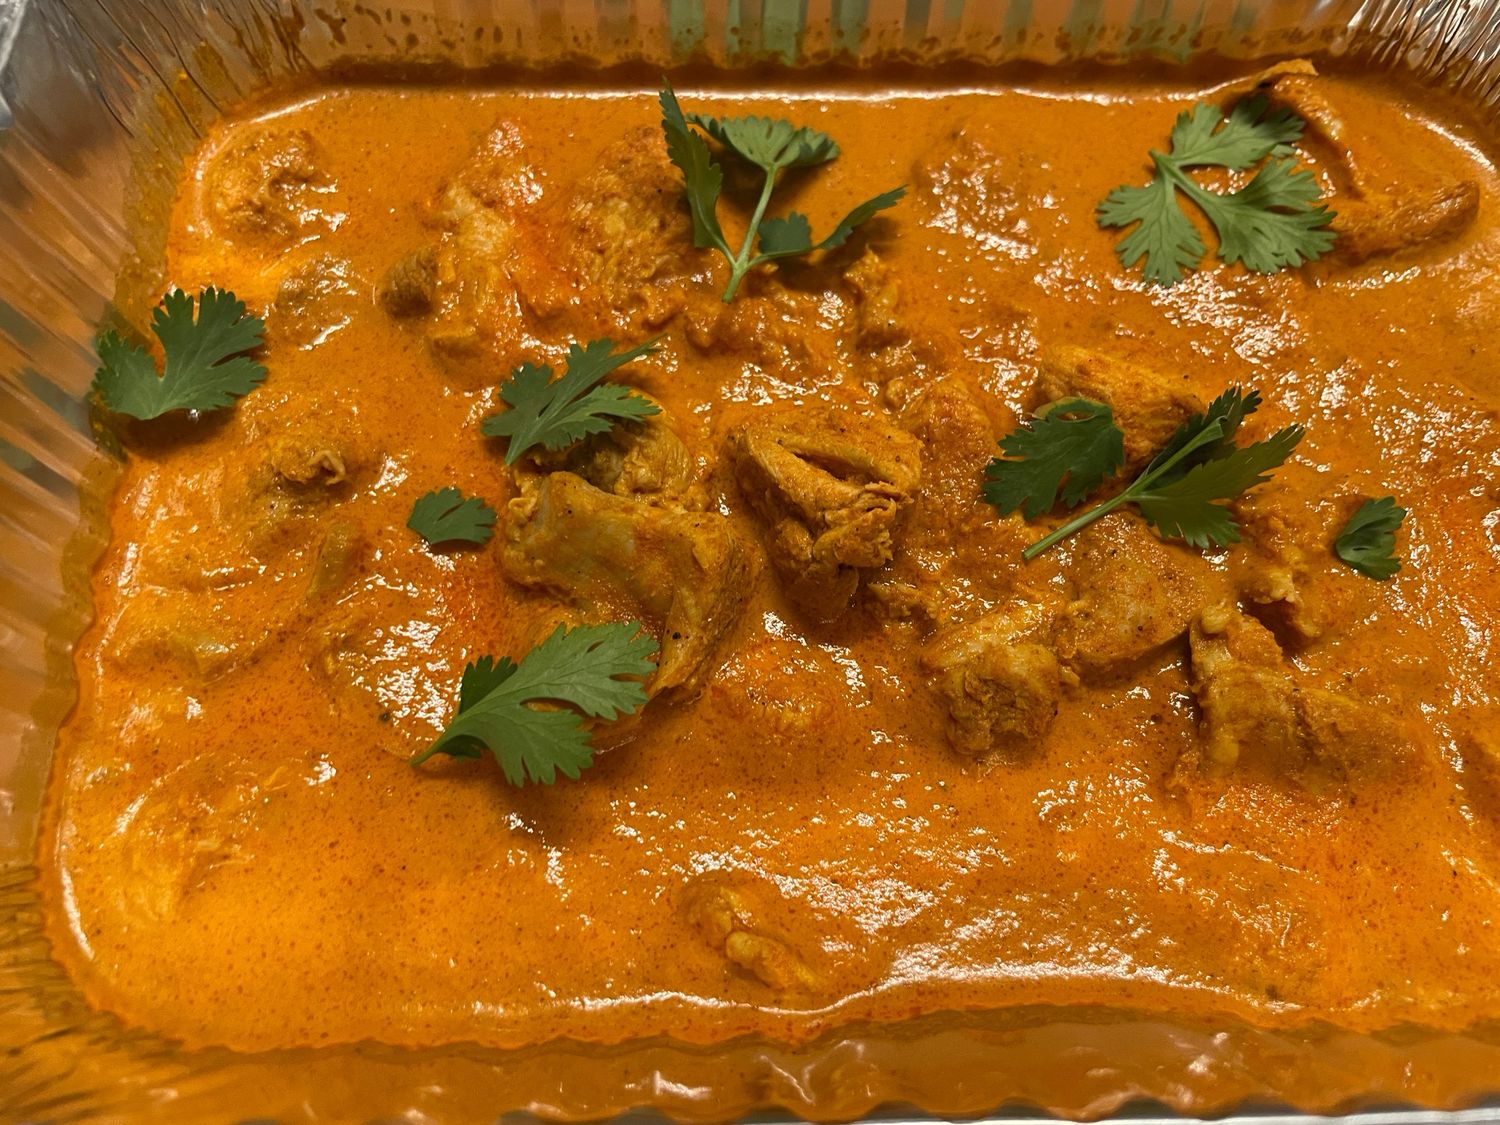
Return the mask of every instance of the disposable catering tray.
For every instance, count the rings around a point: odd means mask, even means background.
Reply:
[[[187,1050],[90,1009],[49,954],[33,882],[40,808],[56,732],[75,695],[69,652],[90,617],[86,576],[102,545],[102,506],[117,465],[92,434],[84,397],[94,368],[93,337],[124,277],[157,280],[165,223],[161,202],[184,157],[217,114],[266,86],[356,70],[425,77],[548,75],[551,81],[620,64],[647,78],[667,68],[899,68],[906,79],[932,83],[1004,74],[1003,68],[1083,62],[1181,67],[1215,57],[1248,60],[1308,55],[1366,68],[1399,68],[1465,99],[1488,127],[1500,126],[1500,3],[1492,0],[379,0],[0,0],[0,1119],[7,1121],[480,1121],[519,1111],[577,1120],[648,1108],[678,1119],[723,1119],[754,1111],[842,1120],[872,1113],[990,1114],[1012,1122],[1053,1115],[1153,1120],[1176,1112],[1227,1113],[1263,1123],[1305,1120],[1284,1111],[1356,1113],[1368,1125],[1500,1121],[1482,1099],[1500,1093],[1500,1028],[1441,1035],[1406,1027],[1367,1037],[1316,1025],[1293,1031],[1164,1022],[1128,1012],[1040,1009],[844,1030],[799,1048],[742,1040],[709,1050],[658,1040],[601,1049],[564,1041],[509,1053],[469,1047],[409,1052],[376,1045],[256,1055]],[[1437,1079],[1458,1059],[1472,1079],[1460,1089]]]

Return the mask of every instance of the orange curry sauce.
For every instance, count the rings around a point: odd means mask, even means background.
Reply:
[[[1500,1016],[1500,775],[1495,647],[1500,626],[1500,183],[1477,131],[1441,102],[1383,82],[1328,75],[1302,84],[1313,128],[1303,149],[1359,250],[1268,277],[1213,263],[1165,290],[1122,268],[1093,208],[1117,184],[1143,182],[1179,111],[1235,92],[1095,76],[1017,89],[679,90],[688,110],[771,113],[828,131],[843,148],[834,164],[790,177],[772,210],[805,209],[820,233],[852,204],[902,182],[910,194],[836,253],[755,274],[726,308],[724,259],[694,248],[678,175],[665,161],[654,91],[335,87],[223,121],[183,174],[164,274],[172,285],[229,287],[266,321],[265,384],[218,415],[134,425],[94,590],[99,616],[78,650],[80,701],[61,738],[44,863],[54,944],[95,1004],[190,1043],[255,1049],[343,1042],[532,1044],[557,1036],[608,1043],[657,1034],[706,1043],[754,1032],[795,1041],[849,1021],[1023,1005],[1085,1004],[1285,1028],[1317,1020],[1360,1031],[1406,1023],[1453,1028]],[[680,594],[724,578],[657,559],[579,589],[518,580],[506,546],[540,469],[504,465],[504,444],[479,433],[508,371],[601,335],[631,345],[660,333],[660,350],[617,376],[655,398],[687,452],[679,507],[729,533],[745,554],[725,611],[678,686],[596,739],[604,749],[579,780],[510,788],[491,759],[407,765],[451,717],[466,660],[524,653],[559,623],[640,618],[660,636]],[[1060,520],[1001,517],[978,496],[983,464],[1068,364],[1139,373],[1106,387],[1128,432],[1238,383],[1265,396],[1249,436],[1298,421],[1309,433],[1289,464],[1238,506],[1247,540],[1226,551],[1161,546],[1135,515],[1118,516],[1024,565],[1019,550]],[[912,464],[886,554],[831,594],[793,599],[732,446],[742,427],[833,417],[846,436],[909,434]],[[1201,683],[1225,613],[1274,646],[1270,680],[1354,705],[1276,756],[1245,741],[1236,763],[1213,757]],[[1057,708],[1019,736],[959,718],[943,688],[942,639],[1020,606],[1048,625],[1026,626]],[[1330,541],[1361,498],[1393,494],[1409,509],[1397,578],[1375,583],[1336,562]],[[417,496],[451,484],[490,502],[502,523],[486,547],[431,549],[404,525]],[[758,181],[732,168],[721,213],[735,245]],[[1145,630],[1146,644],[1100,656],[1082,604],[1099,630]],[[1468,211],[1423,225],[1409,216],[1457,191]],[[401,290],[403,261],[426,291]]]

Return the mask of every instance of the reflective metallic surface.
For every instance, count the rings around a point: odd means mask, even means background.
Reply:
[[[183,1051],[89,1011],[47,955],[29,873],[53,732],[71,702],[69,651],[89,613],[82,580],[101,545],[96,499],[114,464],[92,439],[83,394],[92,375],[94,327],[109,318],[118,275],[151,274],[165,223],[148,202],[216,113],[270,82],[350,61],[363,65],[552,66],[583,58],[664,66],[693,55],[722,66],[766,58],[783,62],[974,61],[1158,58],[1182,63],[1199,54],[1255,57],[1319,51],[1412,70],[1427,81],[1457,89],[1493,123],[1500,106],[1500,6],[1492,3],[1073,3],[848,3],[841,0],[708,4],[671,0],[655,5],[567,0],[457,4],[444,0],[372,8],[346,1],[299,7],[270,0],[0,2],[0,609],[0,957],[0,1043],[16,1048],[0,1059],[0,1115],[17,1119],[94,1119],[475,1120],[517,1105],[562,1117],[595,1116],[647,1105],[690,1119],[770,1105],[805,1111],[838,1087],[844,1116],[887,1102],[925,1101],[957,1114],[987,1111],[1011,1048],[1069,1056],[1106,1090],[1108,1065],[1126,1045],[1176,1058],[1178,1066],[1241,1067],[1247,1099],[1267,1067],[1351,1064],[1375,1055],[1420,1074],[1423,1059],[1474,1048],[1464,1037],[1264,1035],[1231,1056],[1213,1029],[1101,1026],[1062,1012],[997,1028],[945,1028],[915,1048],[923,1029],[822,1041],[800,1050],[744,1045],[744,1084],[734,1089],[708,1089],[700,1052],[660,1042],[605,1053],[563,1043],[507,1056],[471,1051],[403,1053],[377,1047],[258,1056]],[[1457,1114],[1379,1112],[1359,1118],[1371,1124],[1497,1120],[1497,1110]],[[619,1078],[612,1098],[580,1097],[610,1067]],[[1098,1115],[1115,1107],[1081,1089],[1076,1112]],[[1474,1096],[1500,1085],[1500,1076],[1476,1070]],[[1169,1076],[1140,1096],[1172,1101]]]

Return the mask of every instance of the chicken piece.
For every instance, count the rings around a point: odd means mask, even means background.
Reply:
[[[922,443],[921,472],[922,489],[911,516],[913,533],[920,529],[924,540],[945,542],[978,520],[989,519],[981,500],[980,486],[985,466],[998,452],[993,423],[970,390],[960,381],[950,378],[931,382],[904,407],[899,417],[900,424]]]
[[[1223,604],[1204,610],[1189,630],[1195,691],[1202,714],[1203,750],[1210,772],[1224,774],[1236,768],[1245,753],[1253,754],[1259,765],[1275,775],[1294,775],[1303,765],[1295,703],[1295,689],[1283,663],[1283,654],[1272,633],[1258,622]]]
[[[296,267],[281,281],[270,310],[269,329],[301,348],[315,347],[349,324],[364,300],[348,261],[324,255]]]
[[[514,214],[536,203],[543,191],[527,155],[525,133],[517,122],[502,118],[492,126],[463,166],[445,187],[434,206],[435,218],[452,229],[471,219],[484,223],[497,222],[505,226],[505,216]]]
[[[547,262],[528,236],[528,215],[542,195],[520,126],[502,119],[485,136],[461,169],[445,184],[430,207],[431,222],[441,230],[436,242],[405,254],[390,267],[377,290],[378,301],[393,317],[420,322],[432,350],[456,371],[471,369],[476,379],[493,379],[493,352],[507,353],[521,337],[525,322],[519,279],[548,277]]]
[[[364,722],[378,717],[382,734],[370,747],[404,759],[433,740],[432,715],[448,707],[455,677],[462,671],[462,661],[451,663],[435,652],[430,639],[441,629],[450,609],[414,586],[385,580],[377,566],[366,571],[366,562],[375,559],[368,542],[358,537],[344,541],[330,527],[322,554],[333,571],[328,578],[341,583],[315,594],[310,576],[300,618],[288,638],[309,674],[308,689],[317,691],[338,721]],[[540,641],[547,633],[539,631],[531,638]],[[319,573],[315,562],[310,574]]]
[[[521,302],[511,265],[520,249],[519,212],[537,200],[540,193],[525,153],[524,135],[515,123],[502,120],[486,136],[473,157],[441,193],[433,212],[445,231],[433,253],[436,294],[428,336],[433,349],[451,359],[472,355],[490,345],[503,346],[520,336],[522,316]]]
[[[1244,547],[1230,556],[1231,576],[1240,595],[1280,638],[1305,645],[1320,639],[1352,616],[1333,561],[1332,546],[1334,538],[1358,504],[1341,501],[1320,501],[1318,496],[1290,495],[1285,486],[1274,483],[1248,493],[1235,502],[1236,517],[1244,532]]]
[[[358,526],[345,520],[337,520],[328,525],[313,561],[304,600],[310,602],[344,590],[361,570],[367,547],[365,540]]]
[[[1481,193],[1476,181],[1464,180],[1427,188],[1372,191],[1358,199],[1342,199],[1334,204],[1339,215],[1332,225],[1340,234],[1331,253],[1337,259],[1351,265],[1451,241],[1470,227],[1478,215]]]
[[[994,549],[995,533],[991,511],[981,502],[980,483],[984,466],[996,451],[993,425],[976,398],[960,380],[951,377],[925,382],[900,411],[899,424],[921,442],[920,490],[905,517],[904,530],[890,566],[868,577],[863,604],[887,620],[917,619],[928,626],[941,626],[970,615],[954,592],[973,562],[990,566],[976,556]]]
[[[728,305],[716,300],[692,305],[685,315],[685,336],[694,347],[711,355],[741,355],[749,358],[767,372],[788,383],[805,385],[812,380],[822,380],[839,371],[843,362],[839,353],[839,325],[825,314],[819,296],[789,290],[770,280],[758,281],[753,292],[745,291]]]
[[[1273,634],[1259,622],[1224,604],[1206,609],[1190,629],[1194,688],[1203,716],[1202,752],[1208,773],[1219,776],[1246,770],[1278,780],[1287,779],[1315,792],[1340,787],[1353,789],[1411,768],[1416,757],[1412,731],[1390,709],[1320,686],[1298,684],[1298,676],[1286,665]]]
[[[1068,346],[1051,349],[1040,361],[1038,386],[1042,403],[1070,397],[1082,397],[1110,405],[1116,422],[1122,431],[1128,472],[1139,469],[1157,453],[1181,424],[1205,407],[1184,376],[1170,377],[1122,359],[1079,347]]]
[[[390,267],[377,289],[377,299],[390,315],[399,318],[422,316],[432,312],[437,303],[439,279],[437,250],[432,246],[425,246],[404,255]]]
[[[306,776],[292,763],[269,768],[245,759],[227,760],[223,754],[205,750],[201,757],[189,759],[157,779],[130,803],[128,815],[121,819],[121,829],[95,844],[103,853],[120,852],[120,869],[130,876],[119,881],[120,904],[130,913],[159,923],[171,919],[193,895],[208,886],[214,870],[244,862],[246,846],[258,832],[274,832],[285,822],[284,792]]]
[[[701,498],[687,496],[696,481],[693,461],[681,439],[659,413],[637,421],[622,422],[603,433],[589,436],[559,452],[536,450],[527,455],[547,471],[562,470],[576,474],[606,493],[638,499],[672,501],[681,506],[702,508]]]
[[[832,620],[846,609],[858,586],[861,570],[882,566],[892,558],[892,536],[902,512],[911,502],[920,480],[920,445],[907,433],[879,420],[831,412],[819,414],[798,412],[777,420],[744,423],[729,434],[729,444],[742,494],[768,527],[768,553],[793,603],[818,620]]]
[[[789,913],[788,905],[777,889],[768,882],[738,873],[716,872],[692,879],[679,907],[684,918],[712,948],[721,953],[734,966],[780,994],[816,991],[824,983],[822,977],[794,947],[780,927],[776,926],[767,915]]]
[[[319,525],[332,502],[346,495],[348,475],[355,461],[354,444],[343,424],[332,420],[320,429],[302,429],[272,437],[267,443],[265,459],[249,471],[243,490],[234,490],[215,500],[222,523],[239,528],[238,539],[251,556],[264,562],[317,541]]]
[[[561,234],[566,244],[568,259],[585,297],[620,330],[637,333],[666,324],[685,305],[684,280],[707,269],[708,253],[694,246],[691,218],[685,199],[681,174],[670,162],[660,128],[641,126],[607,146],[594,161],[594,170],[583,177],[574,188],[564,216]]]
[[[650,690],[695,692],[715,669],[713,658],[737,622],[749,596],[753,575],[751,554],[721,514],[683,512],[606,493],[571,472],[553,472],[506,507],[502,564],[508,578],[519,584],[554,591],[588,612],[615,619],[640,618],[660,637],[661,653]]]
[[[226,612],[223,595],[183,593],[148,587],[133,595],[106,625],[101,651],[105,662],[140,674],[145,667],[166,667],[172,677],[202,685],[243,667],[258,657],[273,633],[261,620]]]
[[[201,198],[206,201],[210,224],[215,232],[236,243],[251,245],[266,251],[284,250],[302,240],[311,230],[328,223],[320,197],[335,191],[335,183],[318,168],[318,148],[309,134],[301,130],[285,130],[268,124],[235,133],[234,141],[211,159],[204,176]]]
[[[909,339],[910,334],[898,312],[900,301],[900,286],[894,274],[873,249],[866,249],[863,255],[845,272],[843,280],[852,297],[856,343],[862,348],[874,350],[899,344]]]
[[[762,635],[737,648],[716,675],[706,695],[709,703],[743,729],[759,731],[778,751],[791,755],[827,752],[832,727],[852,709],[869,702],[869,688],[861,679],[851,683],[845,668],[817,644],[785,637]]]
[[[975,757],[1000,749],[1018,749],[1037,743],[1052,725],[1060,702],[1064,674],[1052,649],[1044,640],[1051,613],[1039,604],[1032,603],[988,614],[972,622],[943,629],[922,649],[919,659],[921,669],[932,676],[934,690],[948,712],[947,736],[952,747]]]
[[[1067,574],[1076,593],[1057,621],[1056,650],[1063,663],[1093,679],[1127,671],[1136,662],[1186,634],[1190,623],[1210,599],[1210,590],[1218,585],[1203,555],[1180,546],[1164,543],[1134,517],[1120,512],[1089,526],[1078,536]]]
[[[295,485],[317,485],[330,487],[344,482],[347,478],[346,445],[329,435],[287,434],[271,439],[267,465],[281,481]]]
[[[1262,74],[1256,87],[1275,103],[1289,107],[1309,124],[1304,138],[1328,149],[1345,182],[1330,203],[1337,216],[1332,225],[1340,235],[1328,257],[1352,265],[1448,242],[1467,230],[1477,217],[1481,195],[1478,183],[1471,180],[1411,183],[1404,178],[1380,182],[1365,167],[1350,144],[1352,134],[1342,115],[1327,97],[1312,65],[1300,59],[1300,65],[1275,68]]]

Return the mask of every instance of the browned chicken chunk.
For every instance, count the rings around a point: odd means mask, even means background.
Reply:
[[[933,145],[912,170],[913,205],[926,213],[926,224],[966,239],[976,255],[1024,260],[1037,254],[1037,235],[1024,207],[1030,161],[1023,155],[1012,155],[1013,138],[998,136],[994,127],[977,118],[958,127]]]
[[[691,305],[683,318],[686,339],[705,354],[739,354],[782,380],[800,383],[810,378],[824,379],[840,365],[838,325],[821,321],[818,296],[788,289],[752,274],[750,286],[730,304],[701,302]]]
[[[741,425],[729,435],[729,443],[742,493],[767,526],[767,549],[791,600],[811,616],[827,621],[846,609],[858,585],[861,571],[881,566],[891,559],[893,531],[916,491],[920,475],[920,446],[911,435],[880,420],[833,412],[818,414],[798,412],[778,419]]]
[[[1341,571],[1333,555],[1333,540],[1358,503],[1289,493],[1285,486],[1274,483],[1241,497],[1234,506],[1244,534],[1245,545],[1229,557],[1231,577],[1240,595],[1254,614],[1269,624],[1281,639],[1301,645],[1317,641],[1351,618],[1351,599],[1366,591],[1347,581],[1348,571]]]
[[[909,333],[899,313],[900,287],[897,276],[872,248],[867,250],[844,274],[843,281],[851,295],[854,312],[855,339],[859,346],[868,349],[877,349],[898,344],[909,338]]]
[[[1105,677],[1127,671],[1140,659],[1182,637],[1207,600],[1216,580],[1202,555],[1180,545],[1164,543],[1137,518],[1119,512],[1092,525],[1079,534],[1068,573],[1077,595],[1060,616],[1056,633],[1056,650],[1062,661],[1087,676]]]
[[[1450,241],[1472,225],[1479,211],[1480,195],[1479,185],[1470,179],[1426,188],[1397,188],[1387,191],[1372,191],[1360,198],[1337,201],[1338,216],[1333,225],[1340,235],[1332,252],[1336,258],[1354,264]]]
[[[635,332],[661,326],[684,307],[684,280],[708,268],[709,254],[694,247],[691,220],[683,195],[682,176],[669,161],[660,128],[642,126],[604,148],[595,162],[595,169],[575,185],[563,219],[562,239],[583,300],[599,310],[618,330]]]
[[[425,315],[433,311],[438,299],[439,273],[437,249],[429,245],[410,252],[398,259],[388,270],[377,289],[377,297],[383,307],[393,316],[401,318]]]
[[[579,606],[583,612],[613,619],[639,618],[660,638],[661,654],[650,688],[655,693],[676,689],[695,692],[713,671],[721,643],[734,628],[749,596],[752,574],[751,553],[720,514],[678,511],[606,493],[571,472],[556,472],[546,476],[526,494],[510,502],[505,513],[502,564],[508,578],[523,585],[551,590]]]
[[[1113,356],[1079,347],[1067,346],[1051,349],[1041,359],[1038,384],[1041,403],[1071,397],[1081,397],[1109,404],[1123,435],[1128,470],[1139,469],[1164,445],[1180,425],[1205,407],[1184,376],[1169,376]]]
[[[1241,771],[1275,780],[1288,780],[1315,791],[1343,787],[1351,789],[1410,768],[1416,758],[1411,733],[1392,711],[1321,686],[1302,685],[1297,674],[1284,663],[1281,649],[1267,627],[1225,604],[1207,608],[1190,630],[1194,690],[1203,714],[1202,760],[1209,774],[1222,776]]]
[[[901,412],[900,421],[922,444],[922,492],[912,516],[913,522],[933,537],[946,540],[977,520],[989,518],[980,493],[980,484],[985,466],[998,452],[993,423],[965,384],[953,379],[943,379],[927,385]]]
[[[941,630],[921,651],[920,662],[949,716],[947,731],[950,744],[963,753],[978,756],[1000,749],[1019,749],[1039,741],[1052,724],[1059,706],[1064,673],[1045,634],[1051,612],[1038,605],[1026,605],[992,613],[972,622]]]
[[[689,507],[702,507],[695,496],[689,504],[687,494],[695,482],[695,468],[686,446],[660,413],[636,421],[622,422],[606,432],[590,436],[557,453],[536,449],[527,456],[545,469],[571,471],[605,492],[624,497],[670,501]]]
[[[434,352],[461,367],[466,360],[477,359],[476,378],[493,379],[491,351],[506,353],[521,339],[524,303],[516,278],[544,279],[549,275],[528,244],[525,218],[542,196],[519,125],[501,120],[484,137],[463,167],[446,183],[431,206],[431,221],[441,232],[434,243],[414,249],[394,262],[376,291],[381,304],[393,317],[425,319],[422,327]],[[523,258],[528,268],[517,268]]]
[[[1262,76],[1258,87],[1278,103],[1288,106],[1309,124],[1305,137],[1329,151],[1344,179],[1330,203],[1337,216],[1332,225],[1339,235],[1329,257],[1351,265],[1448,242],[1467,230],[1477,217],[1480,201],[1479,185],[1473,180],[1435,182],[1392,177],[1389,172],[1377,177],[1357,155],[1353,133],[1338,108],[1326,97],[1314,67],[1304,60],[1272,69]]]
[[[317,145],[305,131],[281,129],[268,125],[243,133],[236,142],[214,157],[205,176],[203,194],[214,229],[228,239],[269,251],[285,249],[299,242],[303,233],[328,222],[323,199],[334,190],[334,182],[319,168]]]

